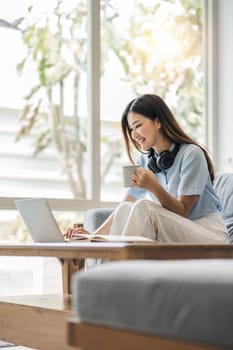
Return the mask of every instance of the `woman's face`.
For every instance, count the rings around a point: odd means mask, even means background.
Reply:
[[[157,119],[154,121],[150,120],[149,118],[145,117],[141,114],[140,114],[133,112],[129,112],[128,116],[127,117],[129,128],[130,129],[133,140],[137,142],[142,150],[146,151],[153,147],[153,148],[158,149],[162,138],[161,131],[160,133],[161,124]]]

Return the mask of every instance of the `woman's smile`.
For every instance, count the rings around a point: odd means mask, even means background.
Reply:
[[[139,145],[143,145],[143,143],[144,143],[146,139],[144,138],[135,138],[135,140]]]
[[[140,114],[134,112],[130,112],[128,115],[128,123],[132,138],[132,139],[136,141],[142,149],[142,150],[146,151],[151,148],[154,147],[160,138],[160,124],[157,120],[153,121],[148,118],[147,118]]]

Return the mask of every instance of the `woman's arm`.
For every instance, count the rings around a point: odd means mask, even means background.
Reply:
[[[187,217],[196,203],[200,195],[181,196],[177,199],[170,195],[160,184],[157,179],[154,175],[152,171],[143,169],[144,168],[138,168],[135,175],[132,176],[132,179],[135,185],[135,186],[142,187],[146,189],[155,195],[163,207],[182,216]]]

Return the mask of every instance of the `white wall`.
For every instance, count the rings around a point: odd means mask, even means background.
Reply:
[[[217,7],[216,16],[216,66],[216,105],[216,138],[217,146],[215,151],[216,153],[216,170],[221,171],[233,171],[233,0],[217,0],[216,3]]]

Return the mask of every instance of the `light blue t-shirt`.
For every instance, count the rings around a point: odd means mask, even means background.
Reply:
[[[219,199],[212,186],[210,178],[206,159],[203,151],[196,145],[183,143],[181,146],[173,164],[169,169],[155,174],[159,182],[167,192],[175,198],[188,195],[199,195],[198,200],[188,217],[189,219],[194,220],[204,216],[208,213],[212,212],[221,211],[221,205]],[[158,201],[155,195],[145,189],[136,187],[133,187],[128,190],[127,194],[137,199],[143,198],[147,194],[149,194],[152,200],[158,203]],[[146,169],[148,169],[147,162],[148,164],[148,155],[142,154],[137,162],[137,164]]]

